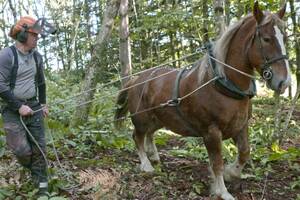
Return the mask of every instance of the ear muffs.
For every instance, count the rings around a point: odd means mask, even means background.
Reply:
[[[23,24],[22,27],[21,31],[18,33],[17,32],[16,39],[17,40],[22,43],[25,43],[27,41],[28,35],[28,26],[27,24]]]

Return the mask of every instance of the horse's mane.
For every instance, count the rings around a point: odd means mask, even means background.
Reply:
[[[213,46],[213,51],[215,58],[224,63],[225,63],[226,58],[230,43],[234,35],[245,22],[253,17],[253,15],[249,14],[227,28],[220,38],[217,40]],[[269,12],[264,12],[265,17],[264,18],[260,25],[264,25],[272,21],[276,25],[282,30],[284,26],[284,22],[276,15]],[[208,55],[206,54],[204,57],[203,61],[198,65],[200,65],[199,70],[199,79],[202,83],[202,81],[207,71],[211,77],[213,74],[211,66],[209,67]],[[216,70],[218,71],[219,75],[225,77],[224,66],[216,61]]]

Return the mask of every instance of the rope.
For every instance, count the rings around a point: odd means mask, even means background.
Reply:
[[[48,165],[48,161],[45,154],[38,143],[29,130],[23,120],[23,118],[20,114],[20,120],[22,124],[26,131],[29,135],[32,140],[38,148],[42,155],[45,161],[47,168],[48,170],[49,163]],[[33,113],[39,112],[37,111],[33,111]]]
[[[217,76],[213,78],[208,81],[204,84],[194,90],[186,95],[182,96],[184,97],[178,98],[179,101],[181,101],[193,94],[197,91],[209,84],[214,81],[218,79],[220,77],[218,76]]]
[[[107,86],[123,80],[124,79],[144,73],[148,71],[153,70],[158,68],[180,60],[182,60],[197,54],[200,53],[205,53],[204,50],[206,48],[198,48],[195,53],[189,54],[178,59],[173,60],[156,66],[152,68],[147,69],[133,74],[131,75],[125,76],[119,79],[105,84],[98,87],[92,88],[88,90],[78,93],[66,99],[52,102],[48,105],[51,107],[51,105],[58,104],[66,104],[66,103],[71,101],[75,98],[83,94],[94,90],[103,88]],[[258,79],[257,77],[249,74],[237,69],[232,66],[225,63],[216,58],[213,57],[208,54],[207,54],[209,58],[210,58],[230,69],[235,71],[243,75],[253,79]],[[54,112],[54,114],[60,113],[71,109],[85,105],[97,100],[98,99],[95,99],[82,103],[75,106],[68,107],[68,109],[62,110],[58,112]],[[168,74],[169,73],[167,73],[154,78],[154,79],[150,79],[144,82],[134,85],[131,87],[125,89],[126,90],[139,85],[147,82]],[[103,97],[113,96],[111,95],[107,95]],[[124,91],[124,89],[119,91],[116,92],[120,92]],[[190,65],[185,65],[184,67],[191,65],[189,64]]]
[[[138,75],[142,73],[144,73],[151,70],[156,69],[163,66],[167,65],[171,63],[176,62],[180,60],[182,60],[200,53],[203,53],[199,51],[194,52],[196,53],[189,54],[180,58],[167,62],[164,63],[148,69],[135,73],[131,75],[125,76],[117,80],[109,82],[98,87],[92,88],[76,94],[66,99],[62,100],[55,101],[50,103],[49,105],[60,104],[64,104],[67,102],[71,101],[75,98],[83,94],[94,90],[103,88],[109,85],[111,85],[115,83],[123,80],[124,79],[130,78],[130,77]]]
[[[243,75],[253,79],[257,79],[257,77],[244,72],[233,67],[207,54],[209,58],[210,58],[230,69],[231,69]],[[161,77],[169,74],[175,71],[171,71],[166,73],[165,73],[153,78],[147,80],[136,84],[131,86],[117,91],[117,92],[121,92],[132,88],[145,83]],[[70,110],[73,108],[79,107],[93,102],[100,99],[92,99],[94,100],[87,101],[77,105],[66,108],[68,109],[61,110],[57,112],[54,112],[54,114],[56,114]],[[157,66],[132,75],[131,76],[135,75],[151,70],[155,69],[162,66],[166,65],[167,64],[164,64]],[[110,94],[108,95],[102,96],[102,98],[106,98],[107,97],[112,96],[115,94]],[[113,83],[117,81],[113,81],[114,82],[111,82],[102,86],[103,87]],[[198,49],[197,52],[202,52],[203,54],[203,49]],[[183,66],[183,68],[188,66],[192,64],[188,64],[188,65]],[[211,81],[215,80],[220,77],[215,77],[216,78]],[[123,78],[127,78],[131,75],[122,78],[121,81]],[[192,92],[193,93],[195,92],[199,89],[195,89],[197,90]],[[177,100],[182,100],[182,98],[180,98]],[[186,57],[192,55],[191,53],[190,55],[184,57]],[[95,90],[93,89],[92,89],[88,91]],[[195,53],[194,53],[192,54],[197,54]],[[85,92],[80,93],[81,94]],[[78,95],[77,95],[75,96],[80,96]],[[118,81],[120,80],[116,80]]]
[[[47,172],[49,176],[48,169],[49,171],[49,163],[47,158],[44,152],[26,125],[23,120],[23,118],[20,114],[20,119],[21,123],[30,137],[37,147],[41,153],[46,164]],[[54,143],[53,136],[51,132],[49,132],[49,137],[50,135],[51,142],[56,159],[59,165],[59,167],[64,173],[67,177],[68,180],[72,179],[70,177],[70,176],[64,168],[61,163],[59,159],[57,150]],[[76,185],[74,185],[67,188],[63,187],[62,189],[69,190],[79,186],[78,184]],[[34,114],[43,110],[43,107],[37,110],[33,111],[33,115]]]
[[[235,67],[232,66],[223,62],[216,58],[212,56],[210,56],[207,52],[207,56],[212,59],[219,63],[220,64],[224,65],[224,66],[229,68],[230,69],[235,71],[243,75],[253,79],[260,79],[258,78],[257,77],[247,73],[235,68]],[[206,48],[204,47],[202,48],[201,48],[196,49],[200,52],[205,53],[204,51]]]
[[[244,72],[233,67],[232,66],[225,63],[209,55],[208,55],[210,58],[223,65],[237,72],[238,72],[243,75],[253,79],[257,79],[257,77]]]
[[[114,93],[102,96],[100,100],[104,98],[106,98],[115,95],[115,93],[117,93],[122,92],[135,87],[151,81],[162,77],[177,71],[175,68],[174,70],[167,72],[155,77],[148,79],[144,81],[130,86],[131,87],[124,88],[119,90]],[[88,101],[72,106],[68,107],[67,109],[61,110],[57,112],[54,112],[54,114],[56,114],[64,112],[73,109],[71,108],[76,108],[93,102],[100,99],[95,98],[95,99]],[[182,67],[186,67],[191,65],[195,63],[191,63]]]

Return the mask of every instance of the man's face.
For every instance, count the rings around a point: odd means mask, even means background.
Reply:
[[[38,34],[30,32],[28,32],[28,36],[27,40],[25,44],[29,49],[33,49],[36,48],[38,39],[39,39]]]

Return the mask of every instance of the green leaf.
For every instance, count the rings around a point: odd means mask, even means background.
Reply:
[[[2,194],[4,196],[9,196],[13,195],[12,191],[4,189],[0,189],[0,194]]]
[[[39,197],[38,200],[48,200],[49,198],[45,196],[41,197]]]
[[[204,188],[204,185],[201,183],[195,183],[197,184],[193,184],[193,186],[192,186],[195,192],[199,195],[200,195]]]
[[[65,142],[73,147],[76,147],[77,145],[77,143],[73,141],[69,140],[65,140],[67,141]]]
[[[50,198],[50,200],[69,200],[67,198],[61,197],[54,197]]]

